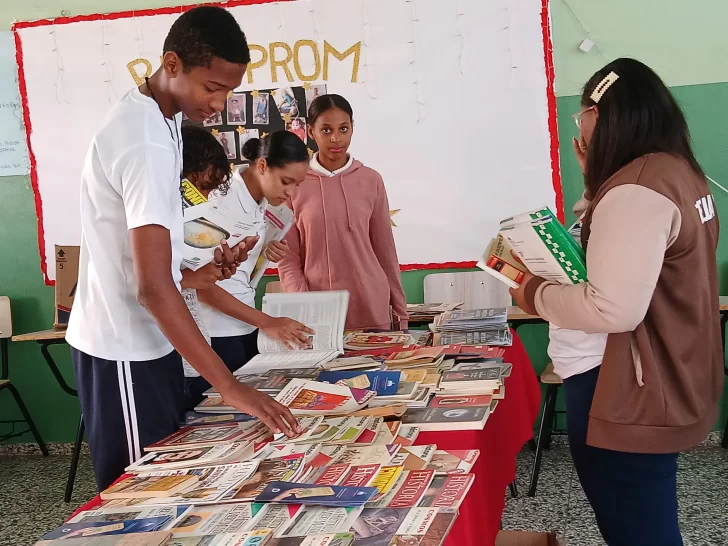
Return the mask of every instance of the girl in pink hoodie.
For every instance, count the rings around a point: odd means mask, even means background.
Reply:
[[[347,154],[353,131],[353,111],[347,100],[337,94],[319,96],[311,103],[308,121],[308,133],[320,150],[312,159],[309,172],[290,202],[297,221],[286,237],[290,250],[279,264],[279,273],[286,292],[345,290],[350,292],[349,311],[346,324],[347,329],[391,329],[390,307],[403,321],[401,328],[407,328],[406,302],[401,283],[400,272],[392,231],[387,195],[381,175]]]

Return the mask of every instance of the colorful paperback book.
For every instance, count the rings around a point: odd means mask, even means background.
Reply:
[[[499,233],[491,242],[481,258],[477,263],[477,267],[485,271],[511,288],[518,288],[522,282],[527,268],[520,261],[516,259],[512,253],[512,248],[506,239]]]
[[[313,417],[302,417],[298,419],[298,423],[301,430],[300,434],[291,438],[287,437],[284,433],[278,433],[274,435],[274,443],[300,443],[304,442],[315,433],[324,422],[324,416],[315,416]]]
[[[401,332],[383,332],[377,333],[355,332],[348,333],[344,340],[344,348],[347,350],[356,351],[372,349],[392,348],[401,345],[405,345],[413,343],[413,338],[408,334]]]
[[[318,376],[318,381],[326,383],[339,384],[345,384],[346,386],[366,389],[375,391],[378,396],[386,396],[396,394],[400,380],[400,373],[396,371],[377,370],[377,371],[362,372],[356,371],[323,371]],[[367,383],[349,384],[345,382],[354,380],[361,377],[365,377]]]
[[[423,470],[429,465],[437,449],[437,445],[425,445],[421,446],[416,446],[402,447],[397,455],[391,461],[392,466],[400,466],[405,470]]]
[[[468,407],[445,408],[429,408],[413,409],[403,416],[403,424],[410,424],[415,425],[423,431],[464,430],[482,430],[486,423],[490,413],[490,406],[483,407],[479,406]]]
[[[144,519],[160,517],[168,517],[174,520],[185,514],[192,507],[183,505],[183,506],[140,507],[116,508],[102,508],[80,512],[66,523],[115,523],[120,521],[124,521]]]
[[[229,533],[244,533],[255,515],[251,503],[237,503],[239,504],[197,506],[193,507],[175,522],[171,529],[174,537],[214,535]]]
[[[248,427],[241,423],[225,424],[185,427],[165,438],[146,447],[146,452],[164,450],[187,449],[207,447],[235,442],[251,441],[265,431],[261,424]]]
[[[339,534],[312,535],[304,537],[292,537],[274,538],[265,546],[352,546],[354,539],[353,533],[337,533]]]
[[[337,460],[337,464],[348,464],[352,466],[356,466],[370,464],[379,464],[383,466],[389,465],[393,457],[399,452],[400,445],[387,445],[385,446],[349,446],[346,450]]]
[[[363,416],[361,417],[352,417],[345,427],[327,443],[334,444],[352,444],[356,442],[367,429],[374,419],[373,417],[367,416]]]
[[[169,516],[159,516],[159,517],[111,522],[102,522],[68,523],[48,533],[42,537],[42,540],[67,539],[77,537],[86,537],[95,536],[150,532],[163,530],[173,519]]]
[[[150,474],[149,475],[129,477],[113,485],[101,492],[100,497],[105,500],[124,499],[145,499],[159,497],[167,498],[191,489],[196,485],[199,477],[190,475],[174,475],[166,474],[162,475]]]
[[[379,432],[383,427],[389,430],[385,425],[383,417],[371,417],[369,423],[362,433],[360,434],[355,443],[362,445],[370,445],[374,444]]]
[[[347,533],[364,507],[334,507],[312,506],[303,506],[293,519],[289,527],[279,535],[283,537],[301,537],[313,535]]]
[[[398,419],[397,421],[384,421],[379,427],[370,445],[389,445],[394,443],[394,440],[397,436],[401,423]],[[366,443],[365,441],[360,443]]]
[[[406,424],[401,422],[398,432],[393,444],[399,445],[405,447],[414,445],[414,443],[417,439],[421,430],[419,426]]]
[[[301,455],[300,457],[287,459],[269,459],[261,461],[255,473],[243,480],[238,482],[226,491],[226,493],[220,498],[219,502],[232,502],[253,501],[256,497],[260,495],[267,485],[273,482],[294,481],[300,476],[304,468],[304,459]]]
[[[187,412],[185,415],[184,424],[187,426],[214,425],[231,424],[240,422],[242,423],[257,420],[254,417],[244,414],[239,413],[235,414],[211,414],[195,412]]]
[[[377,488],[379,494],[372,500],[376,500],[387,494],[397,482],[403,471],[402,466],[385,466],[380,469],[369,485],[369,486]]]
[[[270,530],[266,529],[247,533],[209,535],[178,537],[174,537],[164,546],[267,546],[271,544],[270,539],[272,535]]]
[[[455,474],[444,476],[436,476],[419,504],[422,507],[431,507],[457,509],[463,501],[475,478],[474,474]]]
[[[355,537],[354,546],[441,546],[450,530],[457,514],[453,511],[446,512],[432,508],[395,509],[389,508],[366,508],[352,527]]]
[[[270,451],[265,458],[270,459],[280,458],[285,459],[297,459],[303,457],[304,465],[309,465],[319,454],[323,446],[320,444],[305,444],[301,445],[297,444],[281,444],[279,445],[273,445]]]
[[[370,503],[370,507],[379,508],[410,508],[418,506],[428,490],[432,482],[435,475],[434,470],[417,470],[413,471],[404,471],[389,492]]]
[[[117,535],[109,535],[85,537],[73,538],[65,538],[50,540],[41,540],[36,542],[35,546],[159,546],[166,545],[172,533],[165,531],[136,533]],[[193,545],[181,544],[180,546],[199,546]]]
[[[306,482],[321,486],[327,486],[340,485],[352,468],[350,464],[333,464],[318,469],[318,470],[307,477]]]
[[[289,528],[298,512],[304,508],[300,505],[265,504],[253,503],[254,519],[249,526],[249,531],[268,529],[274,533],[274,537],[278,537],[282,533]]]
[[[326,415],[351,413],[365,407],[372,398],[377,395],[374,391],[355,389],[343,386],[298,379],[294,379],[276,396],[276,401],[289,408],[294,415]]]
[[[222,501],[228,491],[255,475],[260,461],[254,460],[246,462],[193,469],[160,472],[146,475],[149,476],[194,476],[199,480],[193,487],[174,496],[161,499],[152,499],[144,504],[166,504],[170,505],[183,504],[192,504],[196,505],[209,504],[214,504]]]
[[[266,228],[262,251],[250,275],[250,286],[256,288],[263,276],[270,262],[266,257],[265,251],[272,242],[283,240],[295,221],[293,212],[286,204],[276,206],[268,205],[264,215]]]
[[[246,461],[253,457],[254,452],[252,444],[234,442],[229,444],[183,450],[163,451],[156,451],[148,453],[126,468],[126,472],[137,473],[154,472],[162,470],[172,470]]]
[[[363,487],[370,486],[370,482],[374,479],[382,467],[380,464],[371,464],[369,465],[361,465],[352,467],[341,483],[342,486],[349,487]]]
[[[330,444],[334,438],[342,434],[346,431],[353,427],[358,418],[356,417],[350,417],[332,418],[328,417],[317,426],[305,440],[297,440],[298,444],[309,443],[315,443]]]
[[[307,469],[317,469],[329,466],[333,464],[346,452],[347,448],[342,445],[324,445],[316,456],[307,465]]]
[[[377,493],[377,489],[369,487],[359,487],[323,486],[296,483],[274,482],[267,486],[263,492],[256,498],[256,502],[269,502],[285,504],[300,504],[326,506],[361,506],[372,499]]]
[[[427,468],[435,471],[436,475],[461,474],[467,474],[471,471],[480,454],[480,450],[437,450],[431,460]]]

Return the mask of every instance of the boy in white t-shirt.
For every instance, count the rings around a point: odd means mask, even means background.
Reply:
[[[240,85],[250,59],[246,38],[232,15],[220,7],[204,6],[187,11],[174,22],[164,43],[162,65],[142,86],[126,94],[112,108],[91,143],[82,174],[81,197],[82,238],[78,286],[66,338],[71,347],[76,380],[98,487],[103,490],[119,477],[128,463],[139,458],[144,447],[174,432],[179,427],[184,401],[184,377],[180,353],[225,397],[227,403],[264,421],[271,428],[293,436],[300,428],[288,410],[269,397],[239,383],[206,342],[180,295],[183,236],[182,201],[179,189],[182,160],[180,130],[182,111],[192,122],[200,122],[223,109],[228,93]],[[230,276],[242,257],[225,245],[217,258],[224,277]]]

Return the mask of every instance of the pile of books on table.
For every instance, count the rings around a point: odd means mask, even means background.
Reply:
[[[436,445],[413,446],[419,428],[377,417],[302,417],[303,433],[296,438],[274,437],[259,421],[186,427],[161,441],[147,447],[145,455],[126,469],[130,474],[102,493],[100,506],[78,514],[63,526],[47,534],[39,544],[82,545],[268,546],[273,545],[339,546],[381,544],[442,544],[457,516],[457,511],[475,478],[470,472],[480,452],[438,450]]]
[[[496,308],[494,309],[465,310],[449,311],[436,317],[431,327],[436,332],[433,340],[434,345],[457,344],[466,344],[471,345],[476,344],[498,346],[512,346],[512,335],[507,323],[507,308]]]
[[[511,365],[503,362],[503,348],[478,345],[418,346],[412,336],[401,332],[351,333],[344,337],[342,315],[346,310],[346,296],[339,292],[298,296],[293,306],[283,298],[267,299],[268,313],[305,320],[304,316],[327,308],[330,319],[320,319],[309,350],[283,352],[264,339],[260,346],[271,350],[258,356],[236,373],[237,379],[276,398],[296,415],[303,430],[295,439],[272,434],[259,421],[232,408],[213,390],[207,391],[205,400],[186,417],[186,427],[145,449],[145,455],[126,469],[129,474],[101,494],[101,504],[76,516],[60,528],[47,534],[39,544],[66,546],[385,546],[404,545],[440,546],[457,518],[457,511],[475,478],[471,470],[480,453],[476,450],[444,451],[433,445],[415,445],[421,431],[481,430],[505,393],[503,379],[510,374]]]
[[[464,303],[425,303],[421,304],[407,304],[407,309],[408,317],[410,322],[431,322],[439,315],[445,312],[461,309]]]

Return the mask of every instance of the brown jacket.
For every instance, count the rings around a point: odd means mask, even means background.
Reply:
[[[596,195],[583,221],[582,241],[587,253],[588,284],[561,287],[537,278],[526,286],[528,305],[546,319],[561,327],[609,334],[590,415],[587,443],[596,447],[637,453],[667,453],[683,451],[702,441],[715,424],[723,383],[723,355],[719,323],[719,298],[716,256],[719,228],[713,200],[707,184],[685,161],[666,154],[651,154],[634,160],[609,179]]]

